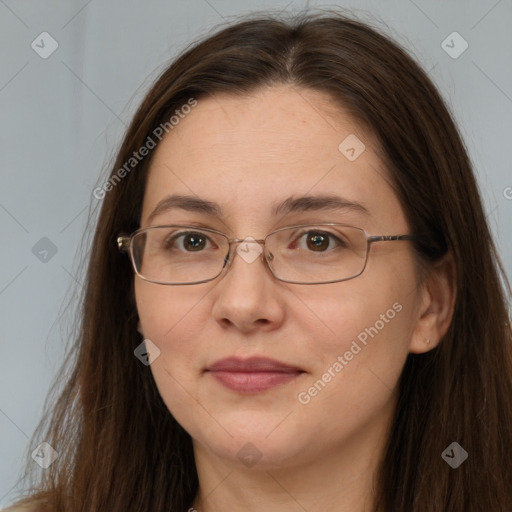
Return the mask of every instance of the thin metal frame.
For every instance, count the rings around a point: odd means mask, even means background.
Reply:
[[[368,258],[370,251],[370,245],[375,242],[411,240],[419,240],[419,235],[410,234],[398,235],[368,235],[364,229],[358,227],[340,223],[309,223],[297,225],[287,226],[273,231],[267,234],[264,239],[247,240],[248,237],[242,239],[238,238],[231,239],[224,233],[213,229],[190,225],[166,225],[152,226],[136,230],[131,235],[121,234],[116,239],[119,251],[128,253],[135,273],[143,280],[157,284],[164,285],[175,286],[199,284],[212,281],[228,271],[233,260],[233,248],[235,244],[244,242],[249,243],[258,243],[263,246],[263,258],[267,267],[275,278],[280,281],[295,284],[313,285],[320,284],[326,284],[345,281],[353,279],[361,275],[364,271],[367,265]],[[367,244],[364,265],[361,271],[356,275],[346,278],[328,281],[310,283],[285,280],[276,275],[270,265],[269,260],[265,252],[265,244],[268,237],[280,231],[295,228],[309,227],[307,226],[339,226],[357,229],[365,235]],[[183,283],[164,283],[145,278],[137,270],[133,253],[133,241],[134,237],[141,233],[157,228],[171,228],[169,227],[187,228],[193,230],[210,232],[224,237],[228,242],[229,247],[227,256],[219,273],[215,276],[205,280]],[[273,253],[268,253],[271,257]]]

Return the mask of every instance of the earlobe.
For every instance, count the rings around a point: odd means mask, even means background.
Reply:
[[[418,314],[409,349],[410,353],[424,353],[436,347],[440,342],[448,330],[452,320],[456,296],[456,269],[452,254],[448,253],[439,264],[434,265],[423,282],[419,302]]]
[[[139,320],[137,325],[137,329],[140,334],[141,334],[143,338],[144,336],[140,320]]]

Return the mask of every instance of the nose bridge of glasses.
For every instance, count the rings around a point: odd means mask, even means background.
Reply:
[[[228,239],[229,242],[233,244],[238,243],[246,242],[247,243],[259,243],[260,245],[265,243],[265,239],[256,239],[250,236],[249,236],[245,238],[240,238]]]
[[[242,254],[249,252],[248,248],[244,249],[238,249],[240,246],[240,244],[258,244],[261,248],[261,252],[265,252],[266,239],[256,239],[253,237],[249,236],[244,238],[240,238],[228,239],[229,249],[228,256],[232,261],[234,252],[237,251],[242,258],[247,261],[247,258]],[[255,259],[250,257],[251,261]],[[271,253],[269,256],[272,257]]]
[[[272,273],[274,273],[270,264],[274,259],[274,254],[271,252],[266,244],[267,237],[263,239],[256,239],[250,236],[243,238],[238,238],[230,239],[226,237],[229,245],[229,249],[223,263],[223,268],[232,264],[234,259],[235,252],[238,253],[239,258],[243,260],[246,263],[254,263],[259,257]],[[258,245],[262,248],[260,249],[254,250],[253,248]]]

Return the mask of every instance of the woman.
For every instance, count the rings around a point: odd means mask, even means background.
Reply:
[[[103,201],[92,250],[74,369],[42,435],[42,423],[36,439],[46,439],[58,454],[27,502],[47,503],[50,511],[260,510],[411,511],[509,511],[512,507],[512,392],[511,329],[503,283],[507,283],[492,240],[465,147],[444,102],[424,72],[399,46],[367,25],[333,12],[284,21],[274,17],[250,18],[223,29],[187,50],[161,75],[143,101],[126,134],[108,181],[94,191]]]

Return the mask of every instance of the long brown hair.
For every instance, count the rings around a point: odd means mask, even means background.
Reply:
[[[493,243],[467,151],[447,107],[426,73],[392,40],[366,24],[338,12],[326,11],[292,17],[259,15],[237,21],[190,47],[165,70],[148,92],[130,124],[110,174],[111,179],[156,130],[187,102],[220,92],[243,95],[261,87],[282,84],[324,92],[377,136],[384,161],[412,231],[424,236],[414,247],[418,261],[428,268],[450,252],[456,264],[456,304],[450,329],[436,349],[422,355],[409,354],[400,380],[398,405],[376,488],[378,510],[389,512],[477,511],[510,512],[512,506],[512,336],[507,301],[510,288]],[[132,351],[143,341],[137,330],[137,315],[133,290],[134,274],[127,256],[118,251],[115,240],[120,231],[131,232],[138,227],[151,152],[105,192],[92,246],[77,340],[62,393],[34,434],[35,444],[45,439],[60,455],[31,488],[33,497],[46,498],[54,511],[185,511],[191,506],[199,487],[190,437],[174,419],[160,397],[150,370],[135,358]],[[453,442],[457,442],[470,454],[467,461],[453,470],[440,455]]]

